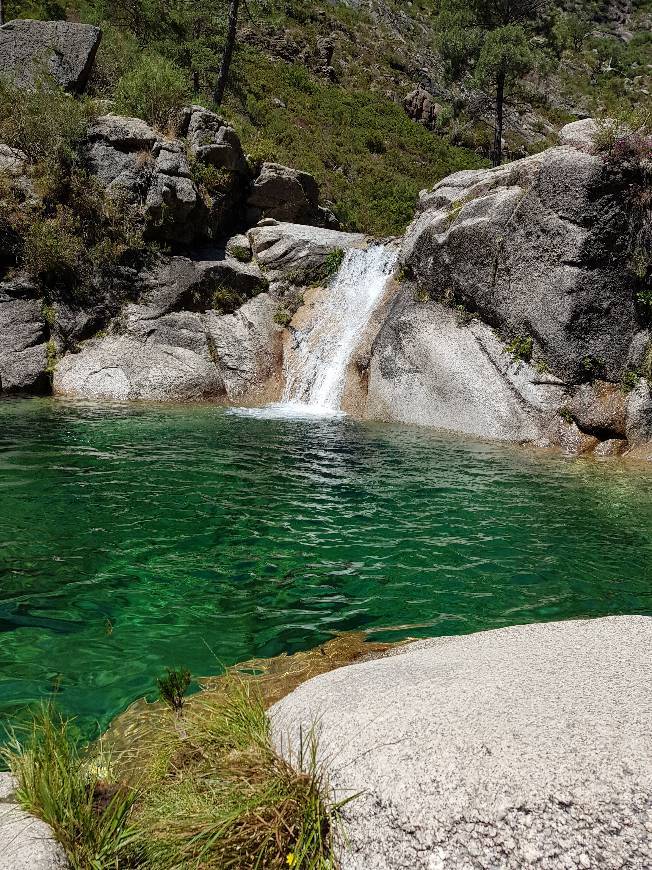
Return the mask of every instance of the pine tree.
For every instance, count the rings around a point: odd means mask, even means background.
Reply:
[[[441,0],[439,19],[439,46],[451,79],[460,79],[468,73],[474,74],[479,85],[493,92],[495,99],[494,145],[492,151],[492,164],[497,167],[502,161],[502,141],[505,95],[509,88],[534,66],[534,54],[530,46],[530,32],[534,23],[548,6],[547,0]]]

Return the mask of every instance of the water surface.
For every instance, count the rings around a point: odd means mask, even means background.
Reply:
[[[364,629],[383,639],[468,632],[524,622],[625,613],[652,613],[652,472],[616,461],[571,460],[446,436],[422,429],[360,424],[344,418],[263,419],[232,415],[217,407],[117,406],[35,400],[0,400],[0,717],[9,718],[27,704],[57,689],[60,704],[85,724],[103,723],[153,686],[155,677],[167,665],[185,664],[196,674],[216,673],[223,664],[312,647],[343,631]]]

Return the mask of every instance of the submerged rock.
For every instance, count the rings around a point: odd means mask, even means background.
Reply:
[[[525,867],[557,870],[561,867],[643,868],[651,865],[652,761],[649,750],[650,657],[652,653],[652,618],[633,616],[513,627],[458,637],[443,637],[410,644],[379,660],[353,665],[310,680],[270,709],[275,741],[287,755],[296,758],[301,737],[314,725],[319,739],[319,758],[326,766],[337,798],[358,795],[344,810],[343,870],[376,870],[490,867],[518,870]]]
[[[23,87],[32,87],[36,79],[44,74],[51,76],[63,89],[79,93],[83,90],[88,80],[101,39],[101,29],[91,25],[62,21],[13,20],[0,27],[0,76],[7,77]]]

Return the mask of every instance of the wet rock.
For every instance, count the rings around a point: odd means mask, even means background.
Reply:
[[[289,757],[296,758],[301,735],[317,725],[319,759],[327,765],[330,784],[340,798],[357,795],[343,810],[346,838],[341,851],[341,870],[376,870],[489,867],[517,870],[528,867],[553,870],[563,867],[646,867],[652,864],[649,818],[652,810],[652,763],[649,752],[649,661],[652,654],[652,618],[633,616],[521,626],[456,637],[443,637],[410,644],[381,659],[346,667],[309,680],[271,709],[272,731],[278,747]]]
[[[42,302],[36,299],[20,298],[20,294],[26,290],[27,285],[19,283],[10,285],[0,283],[0,392],[9,393],[40,393],[47,392],[49,388],[49,380],[46,372],[47,364],[47,327],[42,312]]]
[[[633,446],[652,441],[652,387],[647,380],[641,379],[636,387],[629,395],[627,403],[626,437]]]
[[[0,76],[7,76],[22,87],[30,87],[43,71],[66,90],[78,93],[83,91],[91,71],[101,38],[101,30],[95,26],[64,21],[14,20],[0,27]]]
[[[626,433],[626,397],[621,387],[614,384],[598,380],[592,383],[580,386],[576,392],[570,405],[570,410],[577,424],[582,431],[596,436],[602,439],[613,438],[624,438]]]
[[[559,421],[557,438],[553,439],[555,443],[558,443],[564,453],[569,456],[577,456],[593,452],[598,446],[600,442],[596,436],[585,433],[579,428],[575,422]]]
[[[596,446],[594,452],[595,456],[606,457],[620,456],[627,450],[628,442],[624,439],[609,439]]]
[[[347,233],[299,224],[274,222],[270,224],[266,221],[264,225],[260,225],[248,231],[248,235],[256,261],[262,267],[270,281],[286,281],[293,284],[304,285],[318,280],[323,276],[328,264],[328,257],[336,251],[344,251],[354,247],[364,247],[367,241],[365,235]]]

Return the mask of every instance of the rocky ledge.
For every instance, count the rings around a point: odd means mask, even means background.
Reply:
[[[62,846],[54,840],[52,832],[48,825],[24,812],[15,801],[14,789],[15,785],[10,774],[0,772],[0,870],[66,870],[70,867]]]
[[[311,679],[270,710],[276,742],[287,756],[293,756],[301,739],[316,722],[320,759],[329,771],[336,797],[358,796],[344,808],[345,836],[341,858],[342,870],[418,870],[537,867],[546,870],[589,868],[644,868],[652,865],[652,761],[650,751],[652,617],[612,617],[603,619],[521,626],[458,637],[446,637],[412,643],[381,659],[354,665]]]

